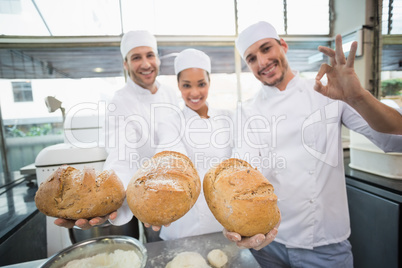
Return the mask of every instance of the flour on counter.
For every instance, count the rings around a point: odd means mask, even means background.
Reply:
[[[141,268],[141,261],[137,254],[132,250],[126,251],[118,249],[111,253],[104,253],[98,254],[94,256],[82,259],[70,261],[64,268]]]

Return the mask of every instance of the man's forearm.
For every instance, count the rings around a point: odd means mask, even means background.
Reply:
[[[402,115],[396,110],[382,103],[367,91],[365,91],[360,98],[349,100],[347,103],[357,111],[367,122],[374,130],[379,132],[391,134],[397,134],[402,135]]]

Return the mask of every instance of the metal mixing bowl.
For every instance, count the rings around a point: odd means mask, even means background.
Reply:
[[[41,266],[41,268],[60,268],[64,266],[69,262],[73,260],[81,259],[94,256],[98,254],[105,253],[113,253],[116,249],[127,250],[133,250],[138,256],[141,261],[141,268],[145,267],[147,259],[147,251],[144,245],[136,239],[128,236],[103,236],[95,238],[88,239],[75,244],[59,252],[54,255]]]

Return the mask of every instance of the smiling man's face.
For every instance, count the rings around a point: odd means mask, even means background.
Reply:
[[[265,85],[277,87],[280,90],[284,90],[288,82],[292,79],[293,75],[290,69],[287,61],[286,54],[288,47],[286,43],[282,38],[281,41],[270,38],[266,38],[258,41],[253,44],[244,53],[246,63],[257,79],[258,79]]]
[[[151,47],[142,46],[134,48],[127,54],[124,64],[125,69],[128,71],[130,77],[135,83],[144,88],[152,91],[153,93],[155,89],[155,80],[158,74],[159,70],[160,60],[152,49]]]

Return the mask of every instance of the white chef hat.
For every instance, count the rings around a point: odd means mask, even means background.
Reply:
[[[190,48],[191,49],[186,49],[179,53],[174,62],[175,73],[176,75],[180,73],[182,71],[189,68],[199,68],[204,70],[208,72],[209,74],[211,71],[211,63],[210,59],[208,55],[201,51],[196,49]]]
[[[125,58],[130,50],[137,47],[144,46],[151,47],[155,54],[157,54],[157,43],[156,39],[150,32],[143,30],[139,30],[135,31],[130,31],[124,34],[121,41],[120,48],[121,53],[123,58]]]
[[[280,39],[274,27],[270,23],[263,21],[261,21],[251,25],[242,31],[239,35],[235,42],[238,51],[242,58],[244,58],[244,54],[249,47],[256,42],[262,39],[269,38],[273,38],[279,40]]]

